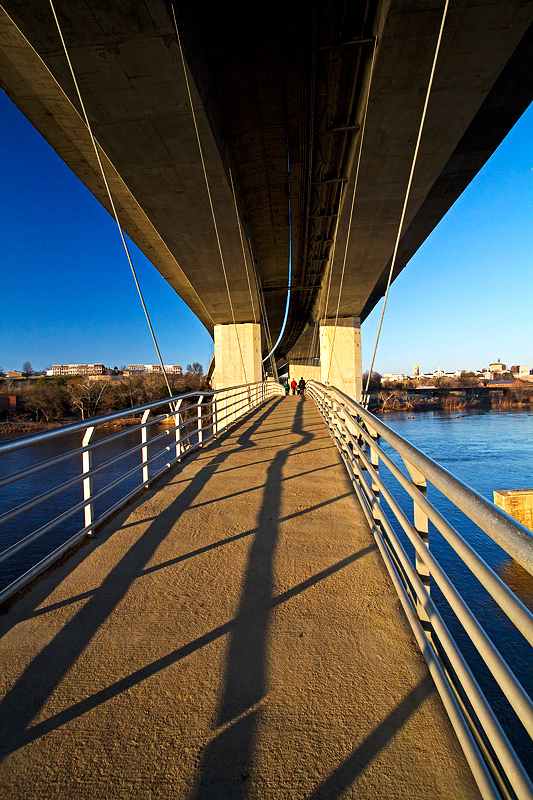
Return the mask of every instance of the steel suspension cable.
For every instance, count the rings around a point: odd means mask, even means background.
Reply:
[[[402,212],[398,228],[384,299],[382,310],[377,333],[372,359],[368,373],[366,387],[364,391],[365,399],[365,405],[368,405],[368,391],[373,367],[377,350],[383,320],[393,273],[396,261],[405,216],[418,154],[428,106],[441,43],[448,8],[449,0],[445,0],[441,22],[429,80],[421,119],[408,182],[405,195]]]
[[[342,293],[350,238],[359,177],[362,152],[366,126],[370,92],[372,84],[375,62],[377,47],[377,36],[375,37],[365,102],[358,153],[350,211],[342,264],[336,311],[335,322],[331,347],[331,355],[328,368],[326,383],[329,383],[329,379],[334,355],[334,347]],[[344,382],[343,372],[339,370],[342,377]]]
[[[58,17],[52,0],[49,0],[51,8],[69,68],[80,104],[86,126],[88,130],[108,197],[126,255],[143,309],[164,377],[170,398],[172,393],[155,334],[145,302],[122,227],[105,170],[86,110],[66,44]]]
[[[215,233],[230,309],[239,350],[245,383],[248,383],[243,355],[234,310],[226,269],[220,238],[210,187],[205,161],[194,108],[188,75],[176,18],[174,3],[171,3],[174,26],[182,64],[187,91],[202,167]]]
[[[229,175],[236,217],[239,233],[247,281],[249,291],[253,317],[254,319],[254,323],[257,323],[256,313],[251,284],[249,274],[248,263],[246,255],[241,223],[240,216],[238,210],[232,172],[231,168],[229,168]]]
[[[238,209],[234,184],[232,170],[229,168],[230,183],[233,197],[235,211],[239,233],[244,264],[252,309],[253,318],[255,323],[258,321],[255,306],[249,272],[247,255],[244,240],[241,221]],[[259,320],[261,324],[261,311],[262,307],[261,303],[262,297],[252,256],[252,268],[254,272],[255,282],[259,300]],[[271,344],[270,331],[263,322],[263,327],[265,331],[265,337],[271,349]],[[277,380],[277,372],[275,364],[272,356],[271,360],[274,376]],[[263,362],[262,369],[264,373]]]

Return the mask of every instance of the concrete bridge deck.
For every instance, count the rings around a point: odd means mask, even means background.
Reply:
[[[86,547],[43,579],[0,619],[2,675],[0,786],[5,798],[310,798],[478,798],[476,788],[406,622],[334,446],[311,400],[291,397],[271,401],[172,474]]]

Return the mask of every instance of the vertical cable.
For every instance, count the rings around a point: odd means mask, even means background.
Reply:
[[[374,45],[371,63],[362,124],[359,145],[358,154],[350,212],[342,263],[341,276],[336,311],[335,322],[331,347],[331,353],[326,382],[329,383],[330,374],[333,357],[335,340],[342,292],[350,237],[353,219],[355,200],[357,191],[363,145],[366,126],[369,99],[373,76],[377,46],[377,35],[374,39]]]
[[[175,29],[185,80],[191,111],[205,182],[217,243],[228,299],[239,350],[245,383],[248,383],[243,355],[230,291],[222,248],[210,188],[197,122],[190,87],[185,60],[183,52],[176,19],[174,3],[171,4]]]
[[[368,390],[378,344],[394,268],[396,263],[397,254],[409,197],[414,172],[416,163],[428,105],[430,97],[437,61],[449,3],[449,0],[445,0],[442,18],[425,99],[424,105],[415,148],[400,221],[399,224],[384,299],[377,335],[370,367],[368,373],[366,387],[364,391],[366,406],[368,403]]]
[[[161,367],[170,397],[172,397],[172,393],[157,341],[143,296],[130,253],[119,218],[100,154],[85,107],[76,77],[69,55],[58,18],[53,4],[53,0],[49,0],[60,38],[77,94],[85,121],[99,166],[112,210],[135,283]]]

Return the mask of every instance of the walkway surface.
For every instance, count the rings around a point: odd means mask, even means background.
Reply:
[[[171,475],[94,540],[49,575],[0,618],[3,701],[0,706],[1,790],[2,798],[216,798],[388,798],[478,798],[478,794],[422,660],[332,442],[311,399],[292,397],[273,400]]]

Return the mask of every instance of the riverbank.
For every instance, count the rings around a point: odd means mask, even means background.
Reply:
[[[53,422],[35,421],[21,421],[9,420],[0,422],[0,436],[3,434],[16,434],[21,435],[49,430],[67,425],[81,420],[71,418]],[[122,428],[138,426],[141,422],[141,418],[122,418],[104,423],[99,427],[104,428]]]
[[[370,404],[369,409],[374,414],[387,414],[397,412],[404,412],[415,413],[431,411],[441,411],[445,412],[483,410],[533,410],[533,398],[521,399],[516,399],[505,397],[494,397],[472,398],[456,397],[447,395],[443,397],[424,401],[413,400],[405,393],[389,395],[384,401],[376,398],[376,404]]]

